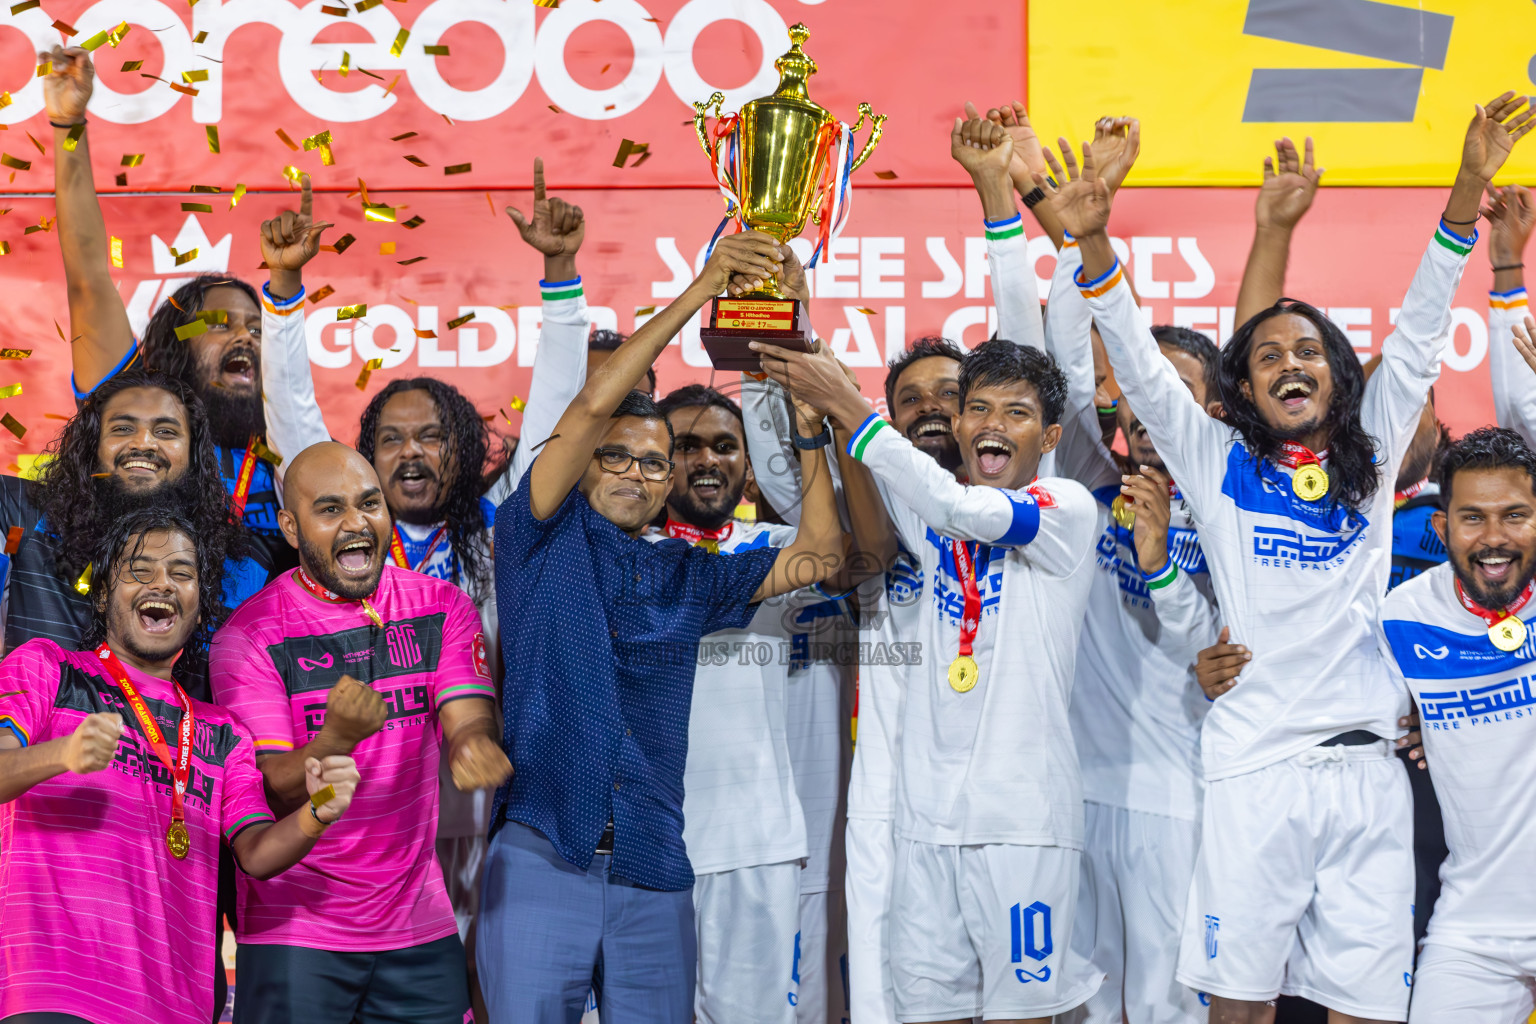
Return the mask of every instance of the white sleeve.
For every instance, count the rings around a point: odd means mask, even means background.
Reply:
[[[1054,451],[1056,474],[1080,481],[1091,490],[1118,484],[1122,471],[1109,450],[1104,446],[1095,399],[1096,385],[1091,336],[1092,314],[1085,299],[1074,284],[1074,277],[1081,266],[1081,253],[1076,241],[1068,237],[1058,256],[1047,307],[1044,335],[1045,351],[1053,357],[1067,378],[1067,401],[1061,418],[1062,436]]]
[[[1158,645],[1175,662],[1194,664],[1200,651],[1218,642],[1220,628],[1215,603],[1208,594],[1204,593],[1191,577],[1170,558],[1164,569],[1158,573],[1144,578],[1156,609],[1160,630]]]
[[[1088,302],[1119,386],[1182,490],[1198,508],[1211,508],[1213,502],[1223,501],[1220,490],[1231,429],[1212,417],[1197,402],[1142,321],[1118,259],[1109,271],[1092,281],[1082,282],[1080,272],[1075,282]]]
[[[1027,547],[1029,559],[1049,572],[1063,575],[1074,570],[1090,549],[1096,514],[1092,497],[1079,485],[1063,479],[1052,480],[1048,489],[1044,481],[1016,490],[962,484],[877,415],[871,415],[848,442],[848,453],[868,466],[893,501],[887,501],[910,550],[923,534],[910,519],[911,515],[938,534],[954,539],[975,540],[1002,547]]]
[[[539,282],[542,296],[542,322],[518,443],[506,471],[487,491],[486,498],[498,506],[512,494],[566,409],[580,391],[585,382],[591,320],[585,301],[581,277],[562,282]]]
[[[1536,443],[1536,374],[1513,347],[1513,328],[1522,323],[1528,309],[1526,289],[1521,288],[1508,292],[1490,294],[1489,327],[1489,363],[1497,425],[1518,431],[1529,443]]]
[[[984,221],[984,227],[992,288],[997,311],[997,334],[999,338],[1042,350],[1046,347],[1039,298],[1034,271],[1028,259],[1028,241],[1024,234],[1021,214],[1016,213],[1012,218],[999,222]]]
[[[1429,390],[1439,376],[1442,356],[1450,335],[1452,302],[1477,235],[1468,239],[1451,233],[1442,222],[1438,225],[1410,285],[1392,332],[1383,343],[1381,365],[1366,385],[1361,414],[1362,426],[1384,447],[1383,478],[1392,481],[1426,405]]]
[[[788,413],[782,388],[772,380],[760,380],[743,373],[741,381],[742,410],[749,458],[754,478],[759,490],[770,506],[789,524],[798,526],[802,488],[799,461],[789,435]]]
[[[264,284],[262,291],[261,375],[267,446],[284,459],[273,471],[281,482],[283,470],[303,450],[313,444],[332,440],[316,398],[308,351],[303,307],[305,291],[285,300],[276,300]]]

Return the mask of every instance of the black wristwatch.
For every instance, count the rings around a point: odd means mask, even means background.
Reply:
[[[808,437],[800,435],[793,421],[791,421],[790,434],[795,448],[803,450],[812,450],[826,447],[832,440],[832,434],[830,428],[823,422],[822,430],[818,434]]]
[[[1036,185],[1031,191],[1022,195],[1022,200],[1027,209],[1032,209],[1047,197],[1043,187]],[[1047,176],[1047,179],[1051,184],[1053,188],[1057,187],[1057,183],[1053,177]]]

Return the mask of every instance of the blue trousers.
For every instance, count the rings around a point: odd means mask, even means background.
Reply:
[[[597,988],[602,1024],[689,1024],[693,1019],[696,947],[692,891],[666,892],[644,888],[611,873],[611,856],[597,855],[585,872],[563,860],[543,833],[510,821],[493,838],[487,856],[477,928],[477,967],[492,1024],[578,1024],[590,989]]]

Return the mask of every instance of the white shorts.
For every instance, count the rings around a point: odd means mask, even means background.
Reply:
[[[1207,783],[1200,850],[1185,914],[1177,978],[1197,990],[1236,1000],[1267,1001],[1282,993],[1302,997],[1345,1014],[1380,1020],[1405,1020],[1413,968],[1412,908],[1415,896],[1410,788],[1406,775],[1385,740],[1371,745],[1318,747],[1257,771]]]
[[[1175,980],[1179,944],[1174,940],[1182,926],[1199,843],[1199,825],[1194,822],[1085,801],[1085,842],[1082,893],[1073,940],[1079,950],[1091,950],[1092,965],[1108,974],[1105,982],[1087,1002],[1066,1019],[1076,1024],[1205,1024],[1209,1012],[1195,991]]]
[[[849,1000],[852,1018],[863,1024],[897,1024],[889,955],[889,911],[893,885],[895,845],[892,820],[849,819],[846,828],[846,871],[844,887],[847,910]]]
[[[795,1019],[793,978],[800,907],[800,863],[795,861],[696,875],[693,892],[698,950],[695,1013],[698,1024],[793,1024]]]
[[[942,846],[898,838],[890,925],[891,963],[898,1017],[903,1022],[1050,1017],[1082,1004],[1098,987],[1104,976],[1071,945],[1081,872],[1081,851],[1059,847],[1010,845]]]
[[[1450,1021],[1466,1021],[1481,1024],[1525,1024],[1536,1007],[1536,940],[1504,940],[1488,938],[1464,943],[1430,936],[1425,943],[1415,972],[1408,1024],[1439,1024]]]
[[[846,909],[842,890],[802,893],[800,900],[800,932],[798,936],[792,997],[797,1024],[848,1024],[850,1017],[847,981]]]

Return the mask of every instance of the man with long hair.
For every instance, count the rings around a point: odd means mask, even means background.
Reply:
[[[220,851],[227,844],[245,874],[267,879],[294,866],[348,809],[359,779],[355,763],[345,755],[308,758],[301,767],[300,800],[280,820],[268,809],[249,734],[227,710],[188,694],[186,665],[202,659],[220,607],[221,551],[199,523],[165,507],[131,510],[107,524],[92,557],[98,566],[89,593],[90,621],[78,646],[33,638],[9,654],[0,671],[0,1017],[5,1020],[116,1024],[207,1020],[215,989],[211,960]]]
[[[1332,1021],[1404,1019],[1413,962],[1411,914],[1414,886],[1409,785],[1391,750],[1408,706],[1376,643],[1372,627],[1389,579],[1393,483],[1437,375],[1454,294],[1473,244],[1480,196],[1515,144],[1534,124],[1522,98],[1508,92],[1476,111],[1467,131],[1456,181],[1369,386],[1346,336],[1325,315],[1306,303],[1284,299],[1250,318],[1223,348],[1220,383],[1226,423],[1215,420],[1196,402],[1143,325],[1105,229],[1113,199],[1090,146],[1084,146],[1082,173],[1061,185],[1055,207],[1064,227],[1078,239],[1084,265],[1076,282],[1087,296],[1121,387],[1195,511],[1223,618],[1252,656],[1240,680],[1215,699],[1201,731],[1206,790],[1200,850],[1186,911],[1177,978],[1212,999],[1211,1020],[1229,1024],[1270,1021],[1277,994],[1303,995],[1328,1007]]]

